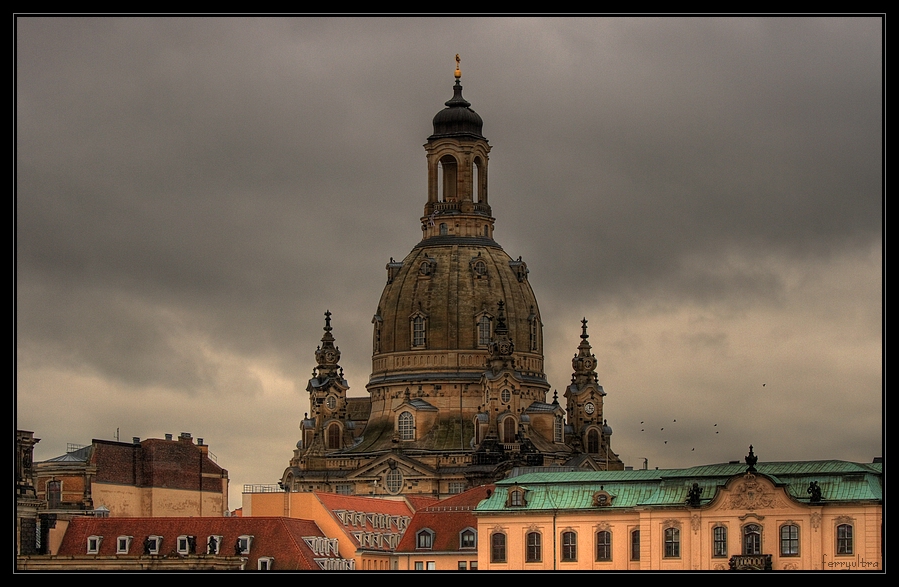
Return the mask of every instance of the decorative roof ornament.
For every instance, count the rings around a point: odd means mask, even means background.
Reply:
[[[749,450],[749,454],[745,457],[745,461],[748,467],[746,472],[752,474],[756,472],[755,465],[758,461],[758,457],[754,454],[752,445],[750,445]]]

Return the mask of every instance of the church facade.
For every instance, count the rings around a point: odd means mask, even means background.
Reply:
[[[307,387],[310,405],[300,424],[300,439],[280,483],[287,492],[325,491],[362,495],[390,495],[424,493],[442,497],[500,479],[515,466],[562,466],[593,470],[623,470],[623,464],[610,447],[611,430],[603,416],[604,390],[599,381],[584,319],[573,363],[572,380],[562,396],[547,397],[551,388],[544,372],[543,325],[537,300],[529,282],[527,265],[520,257],[514,259],[493,239],[494,221],[488,196],[488,157],[491,147],[482,133],[483,121],[462,96],[461,74],[457,66],[453,96],[433,119],[433,133],[424,145],[427,162],[427,192],[421,222],[422,239],[401,262],[391,259],[386,266],[386,283],[372,320],[372,371],[367,387],[368,397],[350,397],[328,312],[320,345],[315,354],[316,365]]]

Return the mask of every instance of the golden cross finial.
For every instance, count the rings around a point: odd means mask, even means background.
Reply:
[[[459,54],[456,54],[455,57],[456,65],[455,76],[458,80],[461,76],[460,62],[460,58]]]

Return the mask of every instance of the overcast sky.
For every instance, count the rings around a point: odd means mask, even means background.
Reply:
[[[403,258],[418,241],[426,189],[425,141],[432,132],[431,120],[452,95],[454,55],[460,53],[464,96],[484,120],[484,134],[492,146],[489,177],[497,240],[510,255],[526,260],[545,326],[546,372],[553,389],[564,391],[586,316],[615,449],[627,466],[669,468],[742,460],[752,443],[761,461],[838,459],[867,462],[883,454],[883,21],[877,17],[801,18],[21,18],[16,19],[16,273],[17,427],[36,432],[36,461],[62,455],[68,444],[189,432],[203,439],[231,478],[231,506],[238,507],[243,484],[278,482],[299,437],[298,423],[309,408],[306,387],[328,309],[352,395],[364,396],[371,365],[371,319],[386,281],[385,262]]]

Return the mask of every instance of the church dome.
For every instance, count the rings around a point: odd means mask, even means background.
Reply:
[[[458,78],[455,83],[453,97],[445,103],[446,108],[437,113],[433,120],[434,133],[428,140],[444,137],[456,137],[483,138],[482,133],[483,122],[480,116],[470,108],[471,104],[462,97],[462,87]]]

